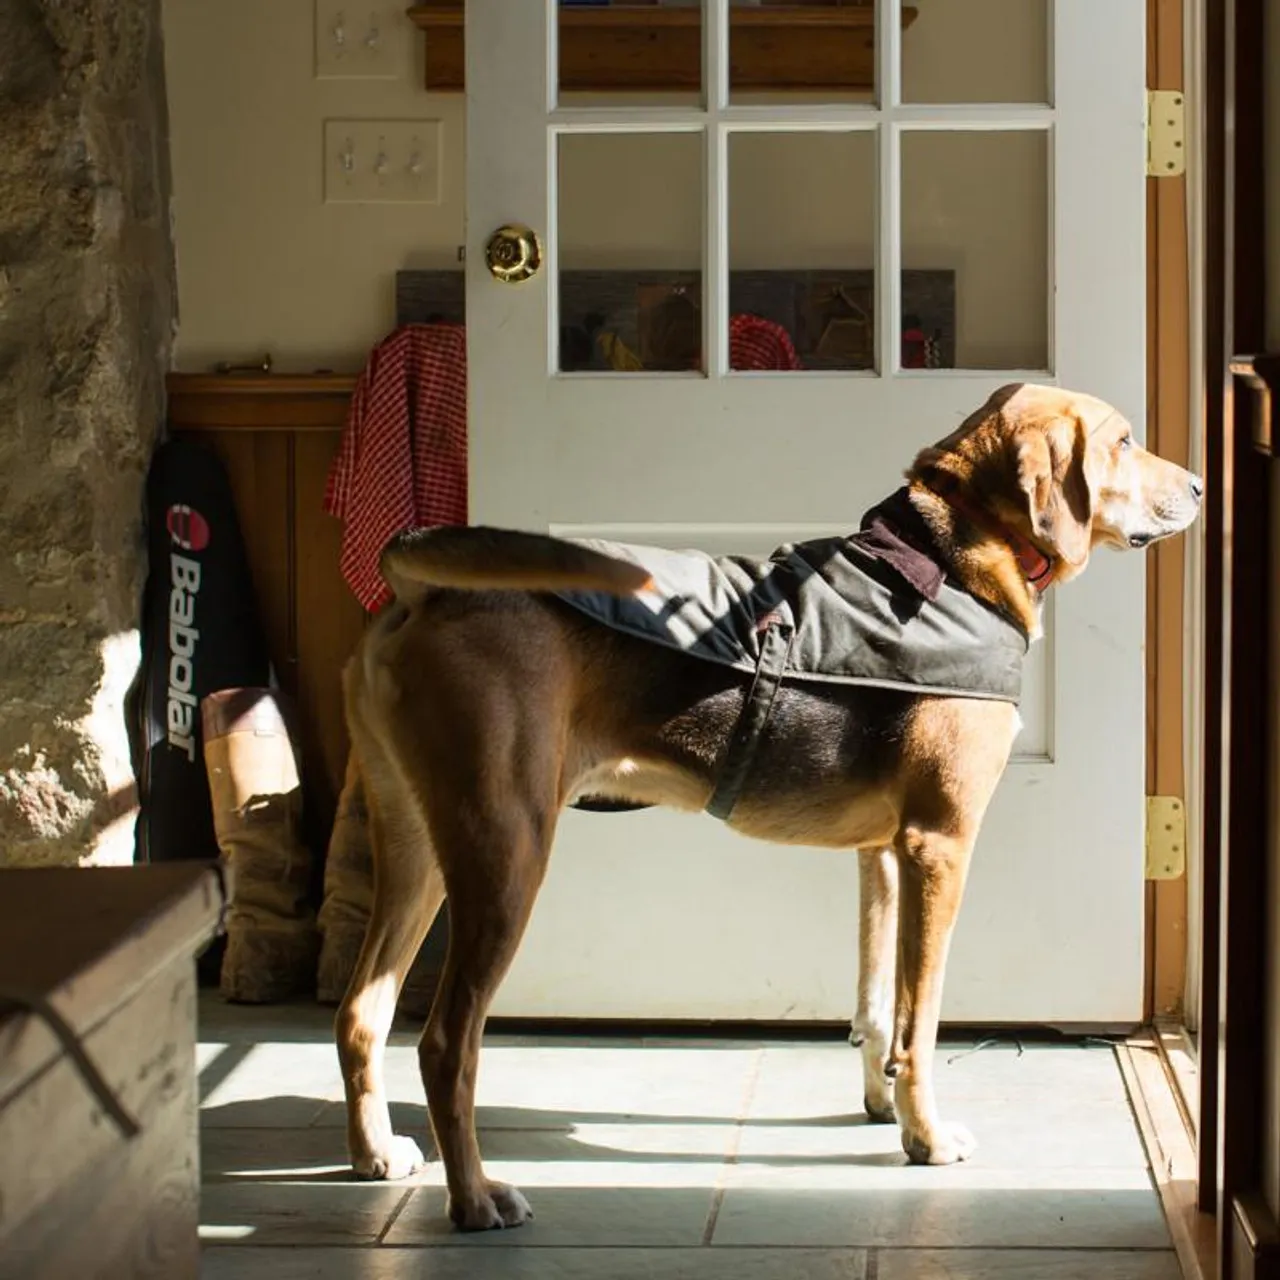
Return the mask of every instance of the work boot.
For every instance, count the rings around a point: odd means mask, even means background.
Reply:
[[[323,903],[318,918],[322,938],[317,983],[317,1000],[324,1004],[340,1004],[358,959],[372,905],[372,841],[365,792],[354,751],[350,754],[325,863]],[[399,1013],[423,1020],[430,1011],[443,961],[445,935],[438,922],[411,967],[397,1005]]]
[[[204,750],[219,850],[234,873],[234,891],[227,917],[227,934],[219,984],[224,997],[238,1003],[272,1003],[309,989],[314,979],[317,939],[314,912],[308,899],[312,857],[300,838],[301,789],[297,760],[278,692],[265,688],[236,688],[207,695],[201,703]]]
[[[317,999],[321,1004],[337,1005],[343,999],[363,941],[372,904],[372,846],[364,789],[355,753],[350,752],[325,861],[323,899],[318,918],[321,942],[317,981]]]
[[[429,1016],[438,985],[447,946],[447,903],[442,906],[407,975],[397,1005],[397,1012],[416,1021],[424,1020]]]

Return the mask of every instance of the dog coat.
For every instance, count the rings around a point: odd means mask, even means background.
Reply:
[[[556,592],[564,602],[610,628],[755,677],[708,810],[727,818],[746,777],[759,733],[768,719],[776,690],[783,681],[872,686],[940,696],[1019,701],[1029,637],[1016,623],[951,582],[905,487],[863,516],[859,533],[782,545],[766,560],[583,539],[582,544],[641,566],[652,576],[652,587],[626,598],[588,590]]]

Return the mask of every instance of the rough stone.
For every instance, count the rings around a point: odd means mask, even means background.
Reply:
[[[159,0],[7,0],[0,4],[0,546],[0,865],[130,860],[134,798],[123,701],[138,664],[137,620],[144,567],[142,525],[144,476],[164,416],[164,384],[176,311],[169,206],[168,132]]]

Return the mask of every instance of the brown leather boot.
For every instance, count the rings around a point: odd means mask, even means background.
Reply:
[[[213,804],[215,830],[222,855],[234,868],[234,894],[227,917],[227,941],[221,969],[221,992],[228,1000],[267,1004],[310,989],[314,979],[317,942],[314,912],[308,899],[312,857],[300,838],[301,788],[296,756],[277,691],[264,687],[221,690],[202,699],[201,708],[205,759]]]
[[[407,975],[397,1005],[398,1013],[415,1020],[425,1020],[431,1011],[443,966],[447,933],[447,903],[442,908],[433,928],[421,947]]]
[[[372,903],[372,851],[367,808],[356,756],[351,751],[325,860],[323,901],[318,918],[321,940],[317,980],[317,1001],[335,1006],[343,998],[363,941]]]
[[[349,755],[346,774],[326,858],[323,901],[318,918],[322,938],[317,981],[317,1001],[334,1006],[342,1001],[362,945],[372,904],[372,846],[364,788],[354,752]],[[414,1018],[425,1018],[430,1010],[443,960],[443,948],[438,939],[428,938],[408,974],[397,1007],[401,1013]]]

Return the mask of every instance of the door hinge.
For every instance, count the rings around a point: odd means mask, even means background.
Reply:
[[[1184,174],[1186,165],[1185,124],[1185,94],[1179,90],[1148,90],[1146,97],[1146,174],[1153,177],[1175,177]]]
[[[1150,880],[1171,880],[1180,878],[1185,872],[1186,860],[1186,827],[1185,806],[1181,798],[1169,796],[1147,796],[1145,847],[1145,879]]]

